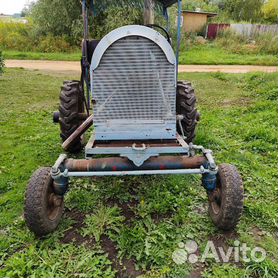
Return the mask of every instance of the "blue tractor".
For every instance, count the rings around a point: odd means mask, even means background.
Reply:
[[[133,175],[196,174],[201,176],[202,184],[208,195],[210,216],[218,229],[229,230],[235,228],[240,218],[243,208],[243,187],[242,180],[235,166],[228,164],[216,165],[211,150],[193,143],[196,131],[196,126],[200,117],[196,107],[196,96],[190,82],[178,81],[178,67],[181,30],[181,0],[162,0],[156,1],[167,18],[167,8],[174,4],[178,5],[177,28],[177,49],[175,54],[173,49],[170,36],[167,28],[152,24],[123,26],[110,32],[99,41],[88,39],[88,17],[102,1],[82,0],[84,27],[84,38],[82,44],[82,75],[80,81],[65,81],[61,89],[59,112],[54,113],[54,121],[60,124],[61,134],[64,149],[70,152],[79,152],[84,146],[84,133],[93,125],[93,131],[85,147],[85,159],[71,159],[65,154],[61,154],[53,166],[38,169],[30,179],[26,192],[24,215],[28,226],[36,235],[43,236],[55,230],[62,217],[64,205],[64,196],[69,188],[69,179],[75,177],[126,176]]]

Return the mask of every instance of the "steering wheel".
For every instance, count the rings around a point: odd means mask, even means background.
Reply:
[[[155,29],[153,28],[157,28],[161,30],[165,33],[167,40],[170,44],[171,45],[172,43],[171,38],[167,30],[161,26],[156,24],[148,24],[144,26],[146,26]]]

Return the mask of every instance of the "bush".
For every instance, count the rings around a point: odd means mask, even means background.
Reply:
[[[52,52],[70,52],[74,50],[77,46],[71,46],[67,40],[66,36],[54,36],[50,34],[45,35],[37,36],[33,25],[29,23],[27,24],[22,23],[18,22],[0,22],[0,44],[3,49],[9,49],[21,51],[35,51],[51,53]]]
[[[0,22],[0,45],[1,45],[3,49],[10,49],[26,51],[32,51],[33,49],[31,41],[29,34],[30,26],[31,25],[17,22]]]
[[[2,74],[4,69],[4,59],[2,55],[2,53],[0,50],[0,74]]]
[[[218,36],[215,41],[215,44],[219,47],[223,48],[230,51],[234,53],[245,54],[259,54],[257,53],[265,54],[278,55],[278,46],[277,42],[278,36],[268,33],[259,34],[255,34],[249,37],[244,35],[237,34],[232,29],[227,29],[219,32]]]
[[[48,52],[46,53],[53,52],[68,52],[72,49],[71,48],[70,44],[66,41],[64,37],[55,37],[52,35],[48,35],[46,36],[41,38],[38,45],[36,50],[37,50],[41,52]]]

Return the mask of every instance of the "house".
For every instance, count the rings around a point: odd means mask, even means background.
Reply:
[[[207,24],[209,18],[217,16],[217,13],[206,12],[198,10],[194,11],[184,10],[182,12],[183,19],[182,23],[183,21],[182,27],[185,32],[200,32]]]

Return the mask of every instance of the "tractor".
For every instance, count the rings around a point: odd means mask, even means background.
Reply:
[[[70,179],[76,177],[89,177],[145,175],[180,175],[195,174],[201,177],[201,184],[208,196],[209,212],[213,222],[220,230],[230,230],[235,228],[239,221],[243,210],[243,185],[241,177],[235,166],[228,164],[216,164],[212,151],[194,143],[196,128],[201,115],[197,112],[195,91],[190,82],[178,80],[179,49],[181,40],[182,6],[181,0],[159,0],[155,1],[168,20],[168,8],[172,5],[177,5],[177,46],[174,52],[168,28],[153,24],[123,26],[110,32],[99,41],[89,39],[88,18],[102,1],[92,0],[81,0],[84,28],[84,37],[82,43],[81,80],[65,81],[61,88],[59,112],[54,112],[53,121],[59,123],[63,147],[68,154],[61,154],[52,167],[40,167],[32,176],[26,189],[24,214],[27,225],[37,236],[44,236],[54,231],[61,220],[64,208],[64,197],[70,186]],[[69,153],[80,152],[84,146],[85,159],[73,159],[68,157]],[[86,144],[84,134],[91,126],[91,135]]]

